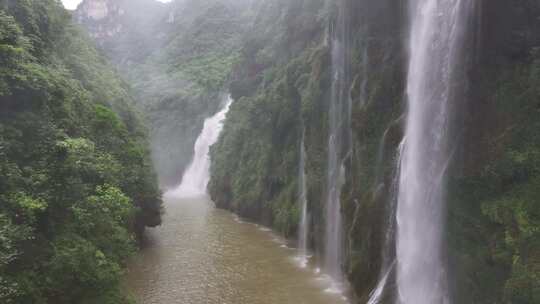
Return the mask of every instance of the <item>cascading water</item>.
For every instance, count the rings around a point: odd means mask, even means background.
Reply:
[[[385,293],[390,280],[392,280],[392,276],[395,272],[396,261],[395,256],[395,227],[397,191],[399,184],[400,175],[394,172],[393,177],[394,175],[390,191],[391,195],[387,211],[388,216],[385,225],[385,237],[383,247],[381,269],[379,275],[379,282],[371,294],[367,304],[378,304],[384,301]],[[379,154],[378,165],[382,164],[384,142],[388,134],[389,130],[388,128],[383,135],[381,145],[379,148]],[[403,150],[404,143],[402,142],[399,146],[397,152],[397,160],[398,162],[395,167],[395,171],[399,170],[401,157]],[[377,185],[377,189],[383,186]],[[375,181],[379,180],[377,177]]]
[[[307,265],[308,259],[308,245],[309,219],[307,208],[306,178],[305,167],[305,161],[306,155],[304,139],[305,138],[304,131],[301,139],[300,152],[299,177],[299,186],[298,193],[300,206],[301,216],[300,223],[298,231],[298,245],[300,264],[304,269]]]
[[[396,244],[397,266],[398,304],[437,304],[449,302],[445,264],[443,258],[444,203],[446,178],[446,171],[451,157],[450,142],[452,114],[455,93],[452,80],[456,79],[455,72],[462,63],[459,55],[464,45],[464,36],[471,5],[469,0],[411,0],[410,14],[411,26],[409,51],[410,57],[407,88],[408,108],[405,133],[401,158],[397,213],[397,237]]]
[[[193,159],[188,168],[184,173],[181,184],[170,193],[179,196],[187,197],[198,196],[206,194],[208,184],[210,177],[209,168],[210,170],[210,158],[209,154],[210,148],[214,143],[216,143],[223,128],[223,123],[232,102],[231,96],[229,96],[224,107],[217,113],[213,116],[205,120],[203,129],[195,144]]]
[[[350,138],[350,115],[351,101],[346,86],[347,82],[346,61],[346,27],[344,2],[340,2],[339,16],[332,34],[331,48],[332,58],[332,69],[333,79],[331,87],[331,97],[329,111],[329,132],[327,174],[326,221],[324,263],[324,271],[338,283],[342,283],[343,279],[342,269],[343,247],[343,232],[340,196],[345,179],[344,161],[350,154],[349,143],[347,142]]]
[[[360,94],[360,101],[364,106],[368,101],[368,95],[367,91],[368,87],[369,71],[369,60],[368,47],[368,43],[366,40],[364,48],[363,46],[362,63],[362,79],[360,89],[361,87]]]

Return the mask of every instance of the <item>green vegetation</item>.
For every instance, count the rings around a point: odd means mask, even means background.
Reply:
[[[0,290],[0,303],[123,303],[127,301],[120,293],[119,282],[126,258],[136,249],[136,237],[147,226],[160,225],[161,203],[147,149],[146,134],[136,114],[130,107],[131,99],[126,86],[107,65],[84,35],[71,22],[71,17],[56,0],[1,0],[0,5]]]
[[[302,132],[301,116],[312,123],[306,130],[309,154],[314,155],[311,142],[315,141],[322,146],[325,141],[319,132],[312,128],[324,123],[324,115],[315,122],[309,117],[316,117],[325,110],[320,108],[322,96],[316,93],[322,78],[328,77],[328,49],[321,45],[322,37],[312,36],[313,41],[299,39],[322,28],[323,18],[316,24],[311,18],[312,14],[322,8],[322,2],[315,1],[304,8],[293,2],[283,6],[267,3],[261,6],[261,17],[243,42],[241,60],[236,66],[231,85],[231,94],[237,101],[233,104],[220,140],[212,150],[212,179],[209,187],[211,195],[218,206],[233,210],[243,215],[272,225],[287,236],[294,236],[299,220],[299,212],[297,203],[298,185],[298,160],[300,153],[299,137]],[[310,178],[317,174],[319,179],[323,177],[324,164],[320,158],[316,164],[308,164]],[[298,41],[301,52],[289,54],[275,50],[286,46],[292,41]],[[298,27],[282,33],[281,24],[286,23],[286,17],[294,15],[298,22]]]
[[[191,159],[195,141],[202,128],[204,119],[215,113],[224,100],[226,92],[225,88],[233,65],[237,60],[241,39],[252,17],[247,6],[242,6],[243,1],[203,0],[191,0],[176,4],[169,4],[171,12],[175,17],[171,24],[157,23],[155,28],[161,28],[164,38],[161,47],[157,48],[146,58],[137,65],[121,69],[129,82],[133,84],[141,109],[145,112],[152,128],[152,144],[156,165],[162,184],[173,185],[179,182],[178,173],[183,171]],[[178,139],[172,143],[171,138]]]
[[[538,54],[535,50],[524,62],[514,65],[504,65],[504,72],[494,77],[486,75],[497,86],[489,85],[490,106],[493,111],[494,127],[483,134],[484,143],[474,148],[476,153],[484,153],[489,157],[480,161],[466,169],[464,175],[455,179],[453,198],[455,204],[451,210],[452,222],[450,238],[457,253],[456,263],[464,271],[476,273],[482,280],[468,282],[466,291],[481,290],[490,294],[491,300],[503,299],[509,303],[535,303],[540,301],[540,188],[540,121],[538,120],[540,96],[538,89],[540,62]],[[483,293],[475,292],[472,296],[476,298],[486,297]]]

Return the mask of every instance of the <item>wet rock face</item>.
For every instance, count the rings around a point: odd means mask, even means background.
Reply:
[[[85,27],[90,35],[96,42],[116,59],[122,53],[123,49],[114,49],[121,44],[117,40],[128,42],[142,39],[147,40],[159,36],[154,32],[158,28],[158,24],[165,16],[165,7],[162,3],[152,0],[84,0],[74,13],[74,20],[78,23]]]
[[[105,0],[96,0],[92,1],[88,1],[84,2],[82,7],[79,12],[82,13],[78,16],[88,18],[94,20],[100,20],[106,17],[109,13],[109,3]]]
[[[97,40],[102,45],[106,39],[114,37],[122,32],[123,28],[122,20],[118,18],[125,14],[125,10],[120,7],[120,2],[112,0],[85,0],[78,8],[75,13],[75,19],[79,24],[83,24],[87,27],[92,38]]]

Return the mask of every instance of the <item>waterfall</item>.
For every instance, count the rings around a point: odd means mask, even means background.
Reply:
[[[468,0],[411,0],[410,15],[411,20],[409,50],[410,57],[407,87],[408,109],[401,159],[397,211],[397,237],[396,244],[397,266],[398,304],[432,304],[449,303],[449,299],[443,249],[443,237],[445,217],[445,195],[446,173],[451,157],[452,111],[456,100],[453,82],[458,76],[454,73],[459,70],[463,59],[459,56],[464,46],[464,41],[470,4]]]
[[[304,139],[305,139],[305,130],[302,134],[300,148],[300,152],[299,177],[299,186],[298,193],[300,206],[301,216],[300,223],[298,231],[298,247],[299,253],[300,263],[303,268],[307,266],[308,258],[308,244],[309,220],[307,208],[306,178],[305,167],[305,161],[306,155]]]
[[[369,67],[368,43],[366,40],[362,53],[362,75],[360,95],[360,101],[362,105],[366,105],[368,101],[368,91]]]
[[[396,213],[397,188],[399,187],[399,174],[396,173],[399,170],[401,157],[403,150],[404,143],[403,142],[398,146],[397,153],[397,163],[395,167],[394,177],[391,186],[390,193],[392,194],[389,200],[386,213],[388,214],[386,223],[385,224],[384,244],[383,245],[382,260],[378,283],[375,289],[371,293],[367,304],[378,304],[384,301],[385,292],[393,274],[395,271],[396,262],[394,250],[396,223],[395,224]],[[390,129],[387,129],[383,135],[382,142],[384,142]],[[381,156],[380,164],[382,164],[382,152],[380,152],[383,148],[379,147],[379,151]],[[383,186],[378,186],[379,188]]]
[[[207,191],[207,186],[210,179],[210,158],[209,154],[210,148],[214,143],[216,143],[223,128],[223,124],[233,99],[229,96],[223,108],[213,116],[205,120],[203,129],[196,141],[194,149],[194,156],[192,161],[186,171],[184,172],[181,183],[177,188],[172,191],[172,194],[179,196],[189,197],[205,195]]]
[[[331,99],[329,109],[329,133],[328,148],[325,222],[326,226],[325,233],[324,271],[340,284],[343,280],[342,268],[343,250],[343,232],[340,196],[345,179],[344,161],[350,155],[349,142],[351,136],[350,119],[351,100],[346,87],[347,83],[346,50],[346,22],[344,17],[345,9],[343,2],[340,6],[339,17],[333,30],[331,43],[332,71]]]
[[[389,278],[393,270],[394,266],[395,263],[392,263],[389,267],[382,272],[383,275],[380,279],[378,284],[375,289],[370,295],[370,297],[367,303],[368,304],[379,304],[383,296],[384,290],[387,284]]]

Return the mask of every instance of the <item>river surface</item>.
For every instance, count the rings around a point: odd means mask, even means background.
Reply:
[[[166,212],[163,225],[155,229],[148,229],[146,246],[129,264],[126,285],[139,304],[309,304],[341,304],[346,302],[342,295],[329,292],[331,285],[329,278],[319,274],[317,270],[311,267],[301,268],[296,249],[287,247],[285,241],[268,229],[261,226],[243,221],[231,213],[215,208],[210,200],[204,197],[187,199],[167,196],[165,200]]]

